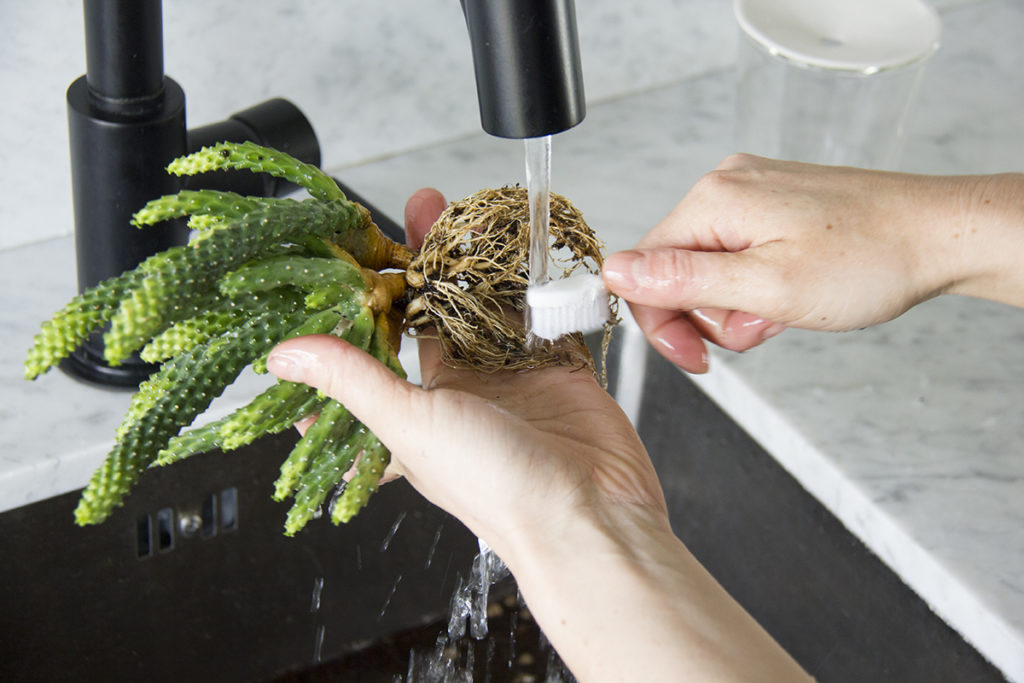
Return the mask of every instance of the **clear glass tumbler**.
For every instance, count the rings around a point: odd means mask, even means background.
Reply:
[[[770,157],[824,164],[893,169],[898,165],[907,115],[915,98],[927,63],[938,47],[941,26],[936,12],[920,0],[734,0],[734,9],[741,32],[737,65],[736,150]]]

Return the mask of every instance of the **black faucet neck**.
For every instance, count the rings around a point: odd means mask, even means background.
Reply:
[[[147,116],[161,107],[165,90],[164,77],[161,0],[84,0],[86,60],[86,80],[93,105],[111,114],[123,116]]]
[[[531,138],[561,132],[578,124],[585,116],[585,99],[573,0],[461,0],[470,36],[482,124],[485,131],[496,136],[510,138]]]

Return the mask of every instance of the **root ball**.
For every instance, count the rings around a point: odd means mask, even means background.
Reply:
[[[528,281],[529,211],[526,189],[517,187],[483,190],[449,205],[426,236],[425,242],[406,270],[406,280],[410,289],[407,328],[412,335],[439,339],[444,363],[456,367],[465,367],[487,372],[572,364],[594,368],[581,334],[570,335],[553,343],[538,340],[528,345],[523,318]],[[564,277],[581,268],[597,274],[602,264],[602,246],[577,209],[565,198],[552,192],[549,229],[552,251],[552,277],[560,267]]]

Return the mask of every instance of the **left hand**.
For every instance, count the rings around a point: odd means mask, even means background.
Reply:
[[[633,507],[655,525],[668,529],[667,511],[656,473],[633,427],[612,398],[598,384],[590,372],[573,367],[552,367],[525,372],[484,373],[447,367],[441,362],[439,346],[435,340],[419,339],[422,388],[400,379],[370,356],[336,338],[324,335],[294,339],[280,344],[269,357],[268,369],[280,378],[307,383],[345,404],[392,451],[391,473],[404,476],[431,501],[455,515],[487,542],[512,566],[515,552],[510,546],[525,534],[544,534],[562,520],[609,506]],[[409,199],[406,215],[410,245],[417,246],[442,209],[445,201],[436,191],[422,190]]]

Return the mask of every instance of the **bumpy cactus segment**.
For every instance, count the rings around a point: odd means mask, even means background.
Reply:
[[[224,274],[250,260],[266,253],[300,235],[326,236],[337,230],[345,230],[362,219],[353,205],[343,202],[299,202],[288,200],[247,214],[226,227],[211,233],[206,239],[180,247],[174,247],[150,257],[138,267],[145,275],[141,282],[121,304],[105,337],[105,358],[112,366],[121,362],[172,321],[175,307],[182,308],[188,302],[204,296]]]
[[[340,309],[330,309],[314,314],[280,337],[280,341],[307,335],[326,334],[343,329],[344,314]],[[257,374],[264,374],[267,370],[266,366],[268,353],[254,360],[252,367]]]
[[[231,416],[186,431],[170,439],[165,447],[158,452],[151,466],[165,466],[194,455],[207,452],[222,446],[221,429]]]
[[[199,340],[197,336],[191,340],[196,343],[183,347],[178,355],[168,359],[161,369],[140,385],[139,389],[133,396],[126,414],[117,430],[117,437],[121,438],[139,417],[150,411],[163,394],[174,390],[173,383],[177,374],[176,368],[179,364],[190,362],[188,353],[210,340],[210,338]],[[241,315],[239,324],[218,330],[211,337],[228,335],[256,316],[269,315],[275,324],[287,325],[287,320],[300,320],[302,307],[298,295],[286,289],[246,301],[240,303]],[[282,339],[286,336],[270,324],[268,331],[272,334],[276,332],[276,338]],[[256,351],[241,348],[238,352],[246,354],[248,360]]]
[[[214,293],[190,305],[176,304],[168,315],[174,322],[162,332],[151,339],[142,350],[139,357],[148,362],[162,362],[236,326],[258,313],[269,311],[291,312],[303,307],[301,294],[289,288],[279,288],[274,291],[230,298]]]
[[[195,217],[205,217],[218,220],[208,224],[206,228],[212,228],[227,220],[243,218],[246,214],[259,209],[266,204],[258,198],[248,198],[233,192],[208,190],[183,190],[173,195],[168,195],[152,200],[134,214],[132,224],[140,228],[161,222],[188,216]],[[189,227],[197,228],[204,224],[202,219]]]
[[[390,460],[390,452],[371,433],[358,459],[354,475],[345,487],[344,491],[331,512],[331,520],[336,523],[349,521],[353,517],[366,505],[371,495],[378,490],[380,480]]]
[[[285,524],[285,534],[291,536],[301,529],[308,521],[317,515],[328,495],[341,485],[344,475],[363,451],[366,443],[373,437],[366,428],[360,425],[343,438],[328,438],[323,445],[323,450],[327,457],[320,457],[313,466],[303,475],[295,493],[295,504],[288,513]]]
[[[340,285],[349,287],[352,291],[364,291],[368,283],[359,266],[337,258],[313,257],[294,255],[283,255],[276,257],[266,258],[239,268],[220,280],[220,292],[231,295],[249,291],[253,292],[264,291],[285,284],[294,286],[305,291],[311,291],[330,285]]]
[[[138,227],[185,218],[195,231],[188,245],[170,248],[143,261],[136,269],[86,291],[44,324],[27,356],[25,374],[31,379],[46,371],[104,325],[105,360],[114,366],[139,349],[144,360],[163,363],[159,371],[140,386],[119,426],[113,448],[84,491],[74,515],[79,524],[99,523],[120,505],[143,470],[216,449],[230,451],[315,416],[283,464],[272,495],[276,500],[295,499],[285,521],[285,533],[291,536],[317,515],[333,490],[330,517],[335,524],[348,521],[363,508],[378,485],[391,457],[386,447],[341,404],[305,385],[279,381],[229,416],[192,429],[186,429],[246,366],[263,373],[269,350],[284,339],[307,334],[333,334],[366,351],[397,374],[406,377],[398,357],[400,334],[406,326],[421,334],[457,327],[467,334],[472,366],[490,371],[509,366],[509,354],[526,343],[521,325],[500,340],[490,365],[478,363],[487,335],[505,323],[504,307],[521,305],[526,265],[525,193],[517,190],[484,193],[452,205],[432,232],[436,247],[416,254],[383,236],[365,208],[348,200],[329,175],[288,155],[250,143],[221,143],[172,162],[167,171],[181,176],[235,168],[271,174],[305,187],[313,197],[302,201],[242,196],[231,192],[185,191],[148,202],[132,219]],[[595,238],[576,213],[553,219],[552,237],[573,251],[572,264],[600,256]],[[531,367],[576,360],[574,354],[525,354],[520,360]],[[591,367],[580,337],[580,367]],[[454,360],[442,335],[442,359]]]
[[[316,166],[302,162],[287,154],[248,142],[240,143],[220,143],[173,161],[166,169],[174,175],[194,175],[211,171],[241,169],[264,173],[290,181],[306,189],[314,197],[321,200],[346,199],[345,195],[331,178]]]
[[[143,279],[143,275],[136,271],[129,271],[117,277],[107,280],[75,297],[49,320],[43,324],[28,352],[25,364],[25,378],[31,380],[46,372],[78,347],[96,330],[111,318],[116,310],[117,302]]]
[[[140,356],[142,360],[152,363],[158,363],[173,357],[244,321],[250,314],[239,306],[227,306],[203,312],[196,316],[175,323],[154,338],[142,349]]]
[[[350,412],[339,402],[329,399],[322,407],[315,422],[308,427],[305,433],[282,464],[280,474],[274,485],[273,499],[281,501],[294,494],[303,476],[322,451],[347,435],[355,422]],[[300,501],[296,500],[296,505],[300,505]]]
[[[115,365],[140,348],[143,359],[164,365],[139,387],[117,431],[114,447],[83,493],[74,517],[79,524],[99,523],[117,507],[145,467],[168,464],[211,449],[233,450],[269,433],[280,432],[309,415],[319,415],[282,467],[281,497],[296,496],[286,532],[297,532],[343,475],[331,469],[347,462],[346,469],[364,452],[365,443],[383,448],[345,408],[308,386],[280,381],[226,418],[182,432],[247,365],[265,372],[266,354],[281,340],[307,334],[334,334],[368,351],[405,376],[397,357],[397,332],[401,327],[401,311],[391,312],[392,303],[405,292],[404,276],[398,272],[379,274],[380,269],[403,269],[412,253],[384,237],[365,208],[348,201],[331,178],[318,169],[279,152],[248,143],[222,143],[173,162],[167,170],[178,175],[230,169],[247,169],[284,178],[308,189],[314,198],[303,201],[242,196],[231,192],[186,191],[153,200],[136,213],[132,222],[140,228],[164,221],[186,218],[195,231],[189,244],[152,255],[133,270],[82,293],[43,326],[26,360],[26,377],[35,379],[109,322],[104,338],[107,362]],[[332,475],[309,478],[327,468]]]
[[[316,390],[304,385],[279,380],[249,403],[223,418],[184,432],[173,438],[158,454],[152,465],[159,466],[168,465],[191,456],[219,448],[225,451],[233,450],[251,443],[263,435],[279,433],[293,426],[295,422],[315,412],[324,401],[317,394]]]
[[[271,433],[278,433],[293,426],[295,422],[316,412],[324,401],[318,395],[317,391],[306,385],[280,380],[247,405],[237,410],[220,424],[218,429],[219,445],[225,450],[232,450],[251,443],[264,434]]]
[[[125,418],[131,420],[104,463],[95,473],[84,491],[75,512],[76,521],[80,524],[101,522],[120,504],[142,471],[154,461],[157,454],[184,424],[188,424],[212,402],[249,362],[251,352],[262,353],[271,348],[278,340],[272,331],[277,327],[292,326],[298,321],[298,315],[285,316],[283,326],[281,316],[269,313],[256,316],[246,323],[203,345],[197,347],[164,365],[152,382],[164,387],[146,412]]]

